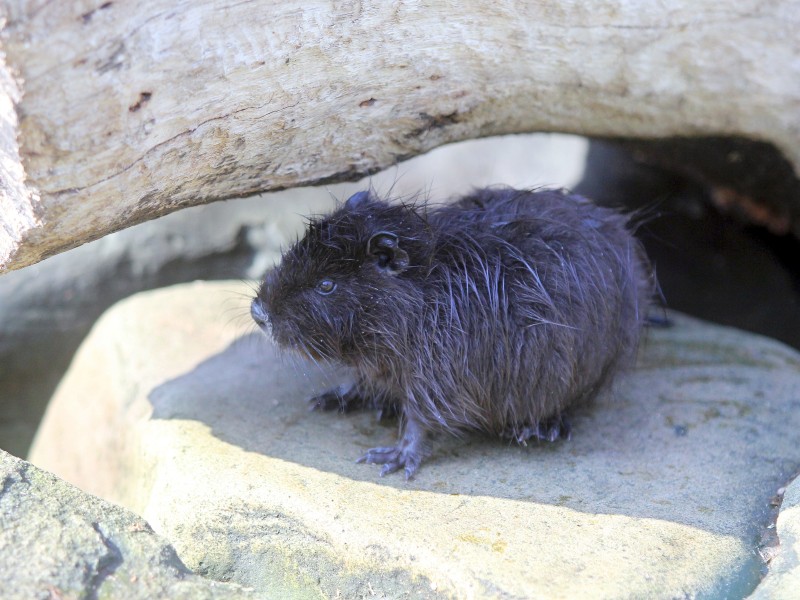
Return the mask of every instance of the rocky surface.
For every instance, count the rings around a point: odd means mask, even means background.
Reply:
[[[0,589],[5,600],[17,600],[86,598],[164,599],[241,600],[267,597],[236,585],[214,582],[190,573],[167,542],[154,533],[146,522],[131,512],[89,495],[28,463],[0,451]]]
[[[364,449],[393,440],[395,426],[378,424],[370,414],[342,415],[309,413],[304,400],[344,376],[332,370],[280,356],[268,340],[252,332],[240,283],[196,284],[136,295],[106,313],[82,347],[49,408],[32,453],[32,461],[91,491],[137,511],[174,545],[182,561],[196,573],[297,597],[571,597],[742,598],[757,586],[764,568],[757,544],[769,520],[770,500],[800,464],[796,433],[800,428],[800,354],[771,340],[676,315],[673,329],[649,331],[639,366],[593,408],[575,416],[572,441],[523,448],[485,439],[443,440],[413,482],[398,476],[379,479],[375,467],[353,463]],[[791,542],[772,563],[789,577],[797,569],[796,543]],[[791,540],[796,484],[786,492],[787,508],[777,526]]]

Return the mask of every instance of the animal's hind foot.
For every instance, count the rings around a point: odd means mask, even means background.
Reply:
[[[571,426],[568,420],[563,416],[558,416],[542,420],[533,425],[525,425],[515,427],[506,432],[503,436],[508,439],[512,439],[522,445],[527,445],[528,440],[533,439],[541,441],[554,442],[560,439],[571,439]]]
[[[411,479],[418,469],[422,461],[423,456],[414,451],[407,448],[395,447],[377,447],[367,451],[357,462],[371,464],[379,464],[383,465],[380,474],[381,477],[395,472],[404,468],[406,480]]]

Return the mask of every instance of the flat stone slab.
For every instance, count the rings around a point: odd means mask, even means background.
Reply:
[[[137,295],[113,307],[96,325],[55,395],[34,446],[31,460],[88,490],[139,512],[172,543],[188,568],[215,579],[235,581],[283,597],[388,597],[607,598],[744,597],[756,587],[765,568],[757,547],[769,519],[770,501],[800,464],[800,354],[772,340],[673,314],[674,328],[649,330],[638,366],[594,406],[574,416],[571,441],[521,447],[492,439],[443,440],[412,482],[397,475],[378,478],[378,467],[353,462],[368,448],[395,440],[395,425],[378,423],[370,412],[343,415],[309,412],[305,400],[342,379],[340,372],[280,354],[268,339],[254,332],[247,315],[249,291],[237,283],[197,283]]]

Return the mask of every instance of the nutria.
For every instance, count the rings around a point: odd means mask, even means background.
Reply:
[[[279,266],[268,273],[252,304],[251,315],[283,347],[350,366],[357,377],[351,388],[331,390],[314,401],[320,408],[369,404],[398,412],[401,436],[396,446],[370,449],[359,461],[382,464],[381,476],[403,468],[410,478],[430,451],[432,434],[477,431],[525,442],[532,437],[553,441],[570,433],[563,418],[565,410],[591,399],[607,386],[619,370],[632,363],[655,285],[644,251],[629,230],[629,217],[561,190],[522,191],[508,188],[479,189],[451,204],[389,203],[368,192],[357,193],[330,215],[310,221],[305,236],[284,255]]]

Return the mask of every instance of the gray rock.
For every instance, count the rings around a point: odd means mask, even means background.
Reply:
[[[87,494],[26,462],[0,451],[0,587],[3,599],[48,600],[67,598],[184,599],[254,599],[262,596],[235,584],[209,581],[190,573],[167,542],[155,534],[147,523],[130,512]]]
[[[593,407],[573,417],[574,439],[560,444],[520,447],[488,439],[443,440],[413,482],[397,477],[378,478],[376,468],[352,462],[367,448],[394,440],[394,426],[376,423],[372,414],[309,414],[304,399],[342,379],[342,372],[281,356],[263,336],[241,335],[252,330],[240,283],[194,284],[137,295],[106,313],[81,349],[54,398],[34,446],[32,460],[87,489],[138,511],[173,544],[187,567],[208,576],[298,596],[380,597],[741,598],[757,586],[763,567],[756,541],[768,521],[769,501],[800,463],[796,434],[800,427],[800,354],[772,340],[676,315],[673,329],[649,331],[638,367]]]

